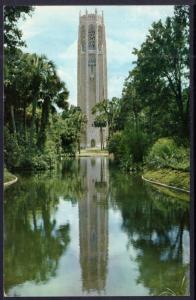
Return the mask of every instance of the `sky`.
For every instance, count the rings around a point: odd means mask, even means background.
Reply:
[[[163,21],[169,16],[173,15],[174,6],[151,6],[147,5],[145,6],[36,6],[34,11],[32,17],[27,17],[26,21],[20,21],[19,26],[23,33],[23,38],[26,42],[27,46],[24,51],[31,53],[44,54],[56,64],[58,75],[65,82],[70,94],[68,100],[70,104],[77,105],[77,45],[79,16],[79,12],[85,13],[86,7],[91,14],[97,8],[99,15],[103,10],[106,33],[107,60],[108,82],[108,98],[117,97],[121,96],[124,81],[133,67],[134,55],[132,54],[133,48],[139,48],[148,33],[152,23],[162,19]]]

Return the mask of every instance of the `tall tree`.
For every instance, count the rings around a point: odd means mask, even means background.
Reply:
[[[61,134],[62,146],[65,152],[69,152],[71,153],[76,152],[76,150],[80,151],[80,142],[81,136],[84,132],[87,121],[86,115],[84,115],[80,108],[81,107],[76,107],[72,105],[71,105],[69,109],[64,111],[62,114],[62,117],[64,122],[64,126]]]
[[[100,136],[101,146],[101,150],[105,149],[104,148],[104,144],[103,133],[103,128],[107,126],[107,123],[105,119],[102,115],[98,115],[98,117],[97,115],[94,122],[94,126],[100,128]]]
[[[10,106],[9,108],[11,115],[13,131],[16,133],[17,129],[16,128],[15,116],[14,101],[17,97],[15,92],[16,90],[11,83],[15,78],[18,64],[20,61],[21,50],[20,52],[19,49],[21,46],[25,46],[25,42],[22,39],[22,31],[18,27],[18,23],[19,19],[23,18],[24,19],[33,12],[34,9],[30,6],[16,6],[18,7],[10,6],[5,6],[4,9],[4,73],[5,95],[5,100],[7,103],[6,107]],[[10,97],[11,93],[13,95]]]
[[[161,106],[161,102],[165,101],[165,104],[174,117],[177,123],[178,133],[182,137],[188,137],[188,125],[189,103],[188,87],[189,83],[189,30],[189,10],[188,6],[175,6],[173,17],[168,17],[164,24],[161,20],[157,23],[153,23],[146,40],[142,45],[140,50],[134,49],[134,53],[137,57],[136,66],[132,73],[138,94],[149,107],[153,101],[156,106],[157,100]],[[160,96],[166,95],[166,97],[162,97],[162,101],[159,96]]]
[[[57,74],[55,65],[52,61],[48,61],[45,65],[46,76],[41,84],[41,90],[40,97],[42,98],[40,102],[42,111],[41,118],[41,122],[38,137],[37,143],[39,147],[43,147],[45,143],[46,139],[46,129],[48,124],[50,112],[54,112],[55,109],[56,111],[55,105],[56,103],[56,106],[62,109],[66,109],[68,104],[67,101],[69,93],[66,87],[64,82],[61,81]]]
[[[108,128],[108,136],[109,140],[110,138],[114,132],[114,131],[118,129],[119,120],[120,106],[120,99],[115,97],[113,97],[112,100],[109,100],[105,99],[102,101],[96,104],[92,109],[92,113],[100,117],[103,123],[103,121],[107,122]]]

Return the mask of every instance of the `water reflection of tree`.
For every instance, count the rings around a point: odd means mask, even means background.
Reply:
[[[63,184],[66,185],[66,196],[74,202],[78,201],[78,200],[82,199],[84,192],[85,194],[85,189],[84,178],[86,174],[82,174],[82,172],[79,159],[71,159],[69,160],[65,160],[62,165],[61,174],[61,179],[63,180]]]
[[[122,227],[126,232],[129,238],[128,247],[133,247],[137,254],[135,259],[138,265],[139,274],[137,282],[142,284],[149,289],[149,295],[160,295],[168,287],[176,293],[184,294],[188,293],[184,284],[184,290],[179,291],[179,281],[182,280],[188,269],[188,265],[183,262],[183,234],[185,230],[189,230],[189,216],[187,203],[176,201],[149,187],[138,178],[128,177],[125,175],[112,173],[110,177],[111,193],[114,206],[118,206],[121,210],[123,221]]]
[[[56,224],[56,220],[51,218],[52,212],[56,209],[58,202],[58,197],[49,182],[36,177],[24,180],[22,184],[18,183],[14,188],[6,191],[5,196],[6,202],[4,206],[4,266],[5,288],[6,291],[15,285],[23,283],[27,281],[44,282],[48,280],[51,276],[55,276],[56,271],[60,257],[66,249],[69,242],[69,224],[65,224],[59,227]]]

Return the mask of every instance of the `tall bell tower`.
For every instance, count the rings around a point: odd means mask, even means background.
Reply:
[[[97,147],[100,148],[101,143],[100,138],[100,129],[94,126],[94,116],[91,111],[95,104],[107,98],[107,72],[106,49],[105,29],[103,12],[100,16],[95,8],[95,13],[91,13],[89,14],[87,10],[85,14],[79,16],[78,48],[78,56],[77,79],[77,104],[87,116],[87,121],[86,130],[81,139],[81,148]],[[103,135],[104,145],[106,144],[107,134],[107,128],[103,128]]]

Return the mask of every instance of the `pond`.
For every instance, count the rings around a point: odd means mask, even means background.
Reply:
[[[123,173],[105,157],[89,157],[65,161],[59,166],[57,170],[52,172],[33,175],[20,175],[17,183],[5,189],[4,200],[4,281],[5,293],[9,296],[83,296],[87,295],[136,296],[157,295],[164,294],[189,295],[188,277],[189,271],[189,203],[166,194],[142,180],[140,176],[132,175]]]

